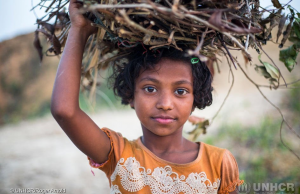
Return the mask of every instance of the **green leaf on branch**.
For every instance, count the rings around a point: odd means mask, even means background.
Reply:
[[[293,70],[294,66],[296,63],[296,59],[298,54],[297,50],[299,47],[297,46],[300,46],[299,44],[293,44],[293,45],[289,47],[286,49],[280,51],[280,61],[284,62],[285,65],[290,72]]]
[[[282,8],[282,6],[278,0],[272,0],[273,6],[277,8]]]
[[[257,64],[255,68],[256,72],[257,72],[261,75],[265,77],[267,79],[271,78],[271,76],[267,71],[265,67],[266,66],[259,66]]]
[[[293,9],[289,4],[288,6],[287,6],[290,11],[290,12],[293,18],[295,15],[295,13]]]
[[[294,36],[291,36],[287,39],[291,42],[300,44],[298,43],[300,43],[300,39],[299,38]]]
[[[267,62],[263,62],[261,59],[261,53],[258,57],[259,61],[263,64],[266,69],[266,70],[269,74],[271,77],[272,78],[278,80],[280,76],[279,71],[278,69],[269,63]]]
[[[292,29],[296,35],[298,39],[299,38],[300,40],[300,19],[299,18],[295,18],[295,22],[294,20]]]
[[[277,81],[276,79],[270,78],[269,81],[270,84],[274,86],[276,85]]]
[[[280,61],[282,61],[290,72],[292,71],[296,63],[297,56],[299,52],[300,46],[300,13],[296,13],[296,15],[294,11],[290,6],[289,8],[291,12],[293,18],[294,17],[295,17],[292,28],[289,38],[289,41],[293,42],[294,44],[291,46],[285,49],[280,51]]]

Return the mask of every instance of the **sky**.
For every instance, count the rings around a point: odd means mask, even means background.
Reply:
[[[31,32],[33,32],[36,28],[35,21],[36,23],[36,18],[33,12],[29,10],[32,8],[31,4],[31,0],[0,0],[0,23],[1,27],[0,32],[0,42],[4,40],[12,38],[19,35],[24,34]],[[36,12],[39,17],[41,17],[45,14],[43,10],[35,9]],[[32,0],[34,4],[38,4],[39,0]]]
[[[4,41],[4,40],[13,38],[13,37],[31,32],[35,30],[37,26],[35,24],[36,18],[34,14],[30,9],[33,8],[31,4],[35,5],[41,1],[39,0],[0,0],[0,23],[1,27],[0,32],[0,42]],[[292,0],[291,5],[299,11],[300,11],[300,0]],[[262,7],[266,7],[272,5],[271,0],[261,0]],[[35,11],[38,17],[42,17],[44,14],[44,10],[37,9]],[[286,4],[290,0],[280,0],[281,4]]]

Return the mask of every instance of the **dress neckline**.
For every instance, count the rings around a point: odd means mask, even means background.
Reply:
[[[203,149],[205,143],[201,142],[194,142],[198,144],[199,144],[199,148],[197,158],[193,161],[188,163],[180,164],[171,162],[163,159],[157,156],[144,145],[141,140],[141,138],[140,136],[137,140],[138,145],[153,158],[158,161],[162,163],[164,163],[172,166],[176,166],[180,167],[180,166],[184,167],[196,164],[197,163],[200,161],[202,155]]]

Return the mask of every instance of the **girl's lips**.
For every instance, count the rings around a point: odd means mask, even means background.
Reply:
[[[167,124],[171,123],[175,121],[175,119],[171,119],[157,118],[151,118],[158,122],[162,124]]]

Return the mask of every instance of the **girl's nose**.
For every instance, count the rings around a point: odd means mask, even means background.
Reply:
[[[161,95],[158,96],[158,99],[156,104],[156,108],[159,109],[168,110],[172,110],[174,105],[173,106],[173,101],[172,97],[173,97],[170,93],[166,92],[162,92]]]

